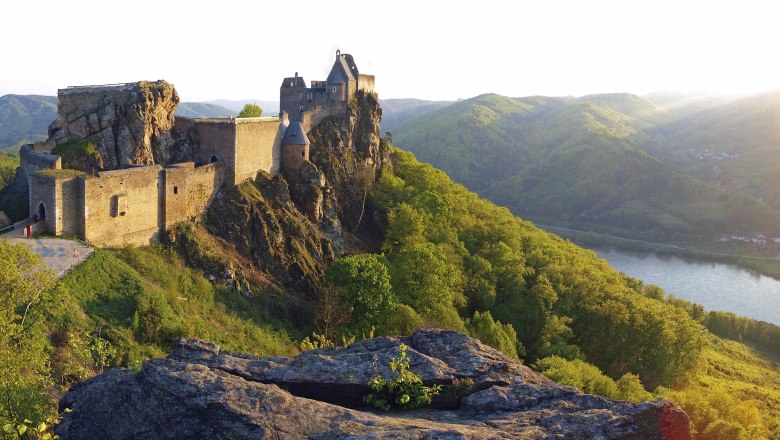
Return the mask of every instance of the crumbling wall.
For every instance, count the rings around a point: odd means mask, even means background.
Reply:
[[[164,170],[164,184],[159,187],[162,194],[164,213],[164,227],[167,228],[180,221],[186,220],[188,216],[188,177],[192,172],[194,168],[194,163],[190,162],[189,163],[177,164]]]
[[[145,245],[155,238],[163,225],[163,193],[159,190],[163,171],[161,166],[155,165],[121,170],[100,172],[96,178],[88,178],[84,180],[85,187],[84,216],[84,239],[98,246],[117,246],[126,244]]]
[[[222,175],[216,163],[195,167],[195,163],[189,162],[172,166],[164,170],[164,187],[162,187],[164,212],[164,225],[166,229],[178,222],[194,220],[200,217],[222,183]]]

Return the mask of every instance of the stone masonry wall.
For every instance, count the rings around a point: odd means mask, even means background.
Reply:
[[[194,163],[190,162],[188,163],[178,164],[164,170],[164,187],[162,184],[160,188],[162,196],[164,211],[164,226],[167,228],[180,221],[186,220],[188,216],[188,175],[191,174],[194,168]]]
[[[357,89],[362,91],[369,92],[375,92],[375,75],[359,74],[358,77],[358,84]]]
[[[216,164],[209,164],[196,168],[194,163],[177,164],[164,170],[164,177],[163,200],[165,229],[178,222],[197,219],[204,211],[209,202],[221,185],[222,181],[222,174]]]
[[[158,165],[121,170],[100,172],[97,178],[85,178],[85,220],[85,239],[98,246],[116,246],[125,244],[146,245],[157,236],[163,222],[162,193],[158,188],[161,183],[163,168]]]
[[[56,191],[58,196],[56,217],[57,217],[58,228],[55,233],[59,235],[61,233],[73,235],[80,237],[84,237],[84,183],[85,179],[82,177],[77,177],[66,179],[57,179],[56,184],[57,188]]]
[[[194,149],[194,158],[195,163],[202,164],[210,163],[213,155],[216,157],[218,165],[223,169],[225,182],[235,182],[236,150],[236,125],[234,119],[224,118],[203,118],[191,120],[192,129],[197,138],[198,142]]]
[[[29,206],[29,212],[33,215],[38,212],[39,204],[43,203],[46,213],[46,217],[45,221],[47,230],[53,233],[57,232],[57,204],[56,183],[56,179],[40,174],[34,173],[29,176],[30,187]]]
[[[233,183],[237,184],[246,179],[255,177],[258,171],[263,170],[272,175],[278,174],[281,166],[281,142],[286,126],[280,122],[278,118],[244,118],[235,120],[236,128],[235,157],[235,174]]]
[[[187,187],[187,219],[194,219],[202,215],[205,211],[207,206],[222,184],[222,174],[216,164],[210,164],[195,168],[188,174]]]

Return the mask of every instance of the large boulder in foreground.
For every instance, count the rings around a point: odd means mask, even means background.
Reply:
[[[60,401],[60,409],[72,408],[56,430],[62,439],[199,438],[284,439],[314,438],[367,439],[393,438],[480,439],[498,438],[515,439],[691,439],[687,414],[663,399],[641,404],[608,400],[554,383],[478,341],[451,331],[421,330],[404,339],[384,337],[356,343],[347,348],[314,350],[294,357],[258,358],[220,350],[216,345],[194,340],[181,340],[168,358],[147,361],[138,373],[118,368],[73,387]],[[457,394],[446,388],[433,409],[383,412],[362,408],[358,398],[368,392],[365,384],[373,374],[391,375],[386,366],[392,357],[398,357],[400,342],[407,344],[411,367],[428,383],[450,384],[455,380],[473,385]]]

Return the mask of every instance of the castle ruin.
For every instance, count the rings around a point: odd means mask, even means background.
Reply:
[[[51,124],[47,142],[22,147],[20,171],[26,176],[30,217],[35,216],[43,222],[47,231],[56,235],[72,235],[98,246],[145,245],[155,240],[162,231],[178,222],[198,219],[223,185],[237,185],[262,171],[274,175],[282,173],[289,179],[308,161],[310,142],[305,132],[327,116],[348,115],[350,101],[357,91],[374,92],[374,76],[360,74],[351,55],[336,52],[336,60],[326,81],[313,81],[309,88],[301,77],[285,78],[280,90],[280,113],[278,117],[244,118],[189,118],[172,116],[179,99],[173,86],[163,81],[94,86],[69,87],[58,91],[58,119]],[[89,160],[79,159],[78,165],[66,164],[56,153],[76,145],[89,151]]]

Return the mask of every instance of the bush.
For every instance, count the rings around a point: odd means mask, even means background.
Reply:
[[[595,366],[581,360],[568,360],[558,356],[550,356],[536,362],[533,366],[535,370],[539,371],[549,378],[559,383],[576,387],[587,393],[598,395],[613,399],[627,400],[635,402],[651,400],[654,395],[644,390],[638,376],[627,372],[616,382],[607,376]]]
[[[466,319],[465,325],[471,336],[477,338],[484,343],[503,352],[507,356],[514,359],[518,359],[518,343],[516,333],[511,324],[503,324],[499,321],[494,321],[489,311],[481,313],[477,311],[474,314],[472,319]]]
[[[404,409],[411,409],[430,404],[433,396],[438,394],[441,390],[441,384],[430,387],[425,386],[419,376],[409,370],[409,360],[406,354],[406,344],[400,344],[400,357],[392,359],[389,363],[390,369],[398,375],[393,379],[386,379],[378,375],[373,377],[367,385],[374,392],[364,397],[363,402],[381,409],[388,410],[393,407]]]
[[[173,339],[183,335],[184,331],[184,327],[176,315],[165,297],[161,292],[154,290],[149,290],[142,293],[138,298],[138,305],[133,320],[133,329],[137,337],[142,341],[152,343],[169,343]]]

